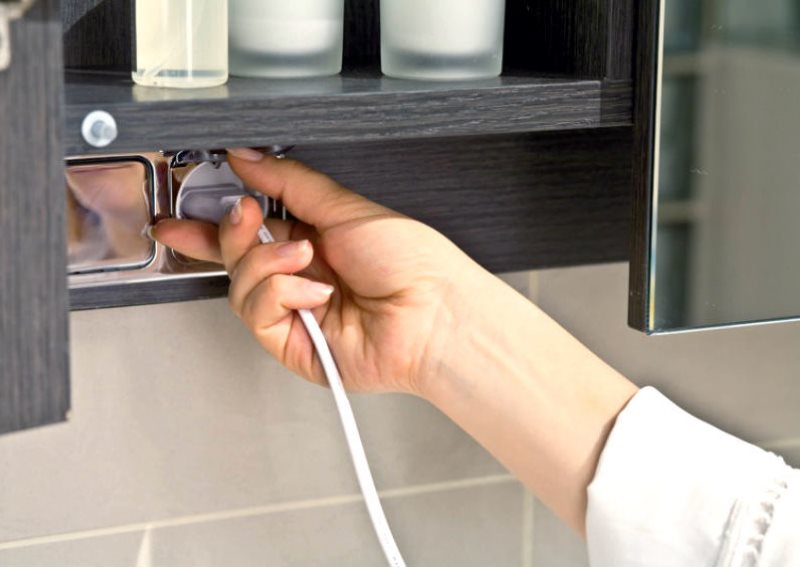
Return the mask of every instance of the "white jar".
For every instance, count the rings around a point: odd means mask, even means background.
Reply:
[[[185,88],[211,87],[223,84],[228,80],[228,0],[136,0],[135,6],[136,38],[135,58],[132,75],[134,82],[146,86]]]
[[[230,67],[233,75],[251,77],[302,77],[336,75],[342,68],[344,0],[230,0]]]
[[[502,70],[505,5],[505,0],[381,0],[382,69],[385,75],[400,78],[438,80],[454,80],[496,77]]]

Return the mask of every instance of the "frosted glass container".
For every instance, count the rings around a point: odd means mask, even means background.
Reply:
[[[435,80],[455,80],[497,77],[502,71],[505,6],[505,0],[381,0],[382,71],[385,75],[400,78]]]
[[[132,77],[137,84],[156,87],[197,88],[217,86],[225,83],[228,78],[228,0],[135,0],[135,58]]]
[[[280,78],[326,76],[338,74],[342,68],[344,0],[230,0],[230,66],[232,74],[247,77],[269,77]]]

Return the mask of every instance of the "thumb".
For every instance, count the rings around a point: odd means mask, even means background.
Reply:
[[[230,165],[250,189],[258,191],[280,201],[298,219],[317,228],[320,232],[348,222],[391,212],[387,209],[345,188],[327,176],[314,170],[295,160],[274,158],[248,148],[228,150]]]

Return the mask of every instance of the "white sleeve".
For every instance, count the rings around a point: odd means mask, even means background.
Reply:
[[[595,477],[588,490],[587,536],[592,567],[800,567],[800,472],[790,468],[778,457],[716,429],[681,410],[653,388],[645,388],[636,395],[618,417],[602,454]]]

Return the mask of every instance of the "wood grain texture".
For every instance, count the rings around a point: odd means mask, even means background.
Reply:
[[[629,295],[629,326],[646,332],[650,330],[649,304],[650,284],[650,266],[653,223],[653,180],[655,128],[655,104],[657,77],[657,44],[659,9],[659,0],[640,0],[637,4],[636,64],[635,68],[637,88],[634,101],[635,129],[632,169],[633,175],[633,200]]]
[[[299,81],[270,81],[233,78],[226,87],[190,92],[132,87],[126,78],[110,81],[107,75],[68,74],[66,149],[70,155],[98,153],[84,142],[79,130],[85,115],[100,108],[113,114],[119,126],[119,139],[102,152],[122,152],[193,147],[224,147],[273,143],[282,144],[334,143],[510,133],[623,126],[631,124],[631,83],[609,83],[518,76],[459,83],[428,83],[388,79],[368,74]]]
[[[609,80],[633,80],[634,55],[634,40],[637,8],[635,0],[609,0],[610,4],[609,17],[609,32],[607,38],[608,45],[606,50],[607,62],[605,78]]]
[[[175,280],[167,282],[142,282],[134,284],[121,284],[92,288],[71,289],[69,293],[70,309],[74,311],[130,306],[169,303],[192,300],[202,300],[227,296],[229,284],[229,278],[213,277],[190,280]]]
[[[60,137],[62,80],[61,55],[61,30],[57,0],[39,0],[24,19],[12,25],[13,57],[12,68],[0,74],[0,131],[3,137],[0,146],[0,212],[0,434],[64,420],[69,407],[67,292],[66,288],[65,209]]]
[[[505,53],[505,67],[510,70],[521,69],[534,72],[568,75],[573,77],[601,79],[605,76],[606,64],[606,45],[609,32],[608,12],[611,0],[510,0],[507,5]]]
[[[345,0],[344,39],[343,66],[345,70],[367,70],[378,71],[380,67],[380,0]]]
[[[498,272],[627,260],[630,225],[630,162],[631,128],[552,133],[382,142],[299,146],[292,155],[337,178],[342,183],[375,200],[437,228],[488,269]],[[80,309],[204,298],[226,294],[226,278],[192,283],[178,282],[125,286],[103,290],[72,291],[72,309]]]
[[[75,68],[99,70],[112,70],[129,72],[131,68],[131,47],[132,43],[131,0],[63,0],[62,5],[62,16],[64,27],[64,63],[67,68]]]

